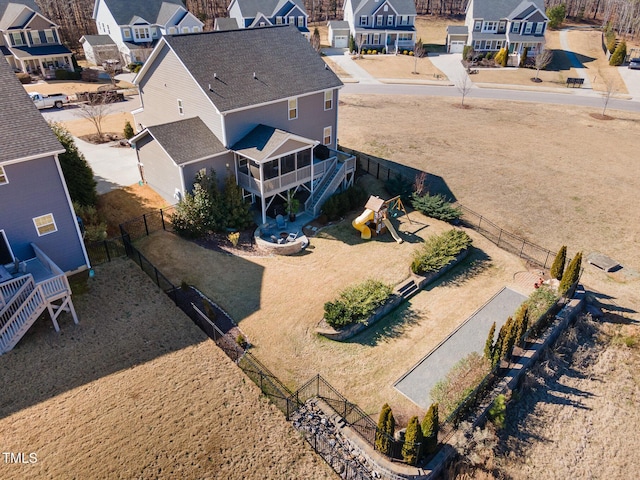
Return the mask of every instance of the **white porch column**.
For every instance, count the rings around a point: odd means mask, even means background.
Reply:
[[[263,164],[261,163],[259,164],[260,178],[260,190],[261,200],[262,220],[262,224],[267,223],[266,208],[265,198],[264,191],[264,177]]]
[[[311,196],[313,195],[315,187],[314,183],[314,151],[315,145],[311,147]]]

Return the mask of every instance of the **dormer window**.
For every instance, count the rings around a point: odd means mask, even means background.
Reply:
[[[482,27],[482,21],[480,20],[476,20],[474,24],[474,31],[480,31]]]
[[[145,27],[134,27],[133,31],[135,40],[149,40],[150,38],[149,29]]]
[[[484,21],[484,26],[483,31],[486,32],[492,33],[497,31],[497,22],[495,21],[486,21],[485,23]]]
[[[360,16],[360,21],[359,25],[362,26],[367,26],[368,24],[368,17],[366,16]]]
[[[126,39],[130,39],[131,37],[131,30],[128,28],[124,28],[123,31],[123,37]]]
[[[12,46],[23,46],[25,43],[21,32],[12,32],[9,34],[10,36]]]
[[[304,16],[299,16],[298,19],[298,27],[304,27]]]
[[[282,25],[283,23],[283,17],[281,16],[277,16],[276,19],[276,25]]]

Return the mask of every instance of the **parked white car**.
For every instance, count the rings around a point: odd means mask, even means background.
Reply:
[[[58,108],[58,109],[63,107],[63,105],[69,103],[70,100],[68,96],[60,93],[48,95],[44,95],[36,92],[29,93],[32,100],[38,109],[52,108],[53,107]]]

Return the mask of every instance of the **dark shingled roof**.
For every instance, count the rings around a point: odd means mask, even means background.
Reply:
[[[222,112],[338,87],[343,84],[332,70],[328,68],[320,56],[294,26],[275,26],[256,29],[210,32],[193,35],[168,36],[164,38],[220,112]]]
[[[271,156],[275,150],[289,140],[294,140],[299,143],[306,143],[313,146],[316,142],[312,140],[306,140],[302,142],[300,137],[279,129],[261,124],[256,127],[238,142],[232,146],[232,150],[257,161],[261,161]]]
[[[104,0],[106,5],[114,18],[119,25],[128,25],[133,18],[137,16],[142,18],[151,24],[156,23],[160,23],[159,18],[163,3],[173,4],[178,6],[184,8],[183,0],[145,0],[141,1],[121,0]]]
[[[21,158],[43,156],[47,154],[58,153],[64,150],[49,126],[41,115],[5,60],[0,60],[0,146],[0,163]]]
[[[147,130],[169,155],[175,163],[179,165],[228,151],[199,117],[194,117],[189,119],[148,127]]]
[[[43,45],[45,46],[29,47],[25,46],[15,47],[10,47],[11,51],[16,57],[23,58],[42,56],[60,55],[62,54],[71,55],[71,51],[63,45]]]
[[[472,18],[476,19],[495,20],[506,18],[510,18],[517,15],[526,9],[530,2],[534,4],[542,11],[544,11],[544,0],[474,0],[468,6],[472,9]]]

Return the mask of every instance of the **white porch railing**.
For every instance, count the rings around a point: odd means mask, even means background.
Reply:
[[[31,275],[26,275],[21,286],[14,296],[0,312],[0,355],[12,349],[22,337],[24,334],[47,307],[47,302],[41,289],[35,284]]]
[[[0,305],[6,305],[12,297],[13,298],[18,291],[23,285],[24,283],[28,281],[28,276],[21,276],[0,284]]]
[[[55,276],[51,278],[39,282],[44,294],[49,301],[57,299],[70,294],[70,288],[67,277],[61,269],[40,249],[33,243],[31,245],[36,255],[36,258]]]

